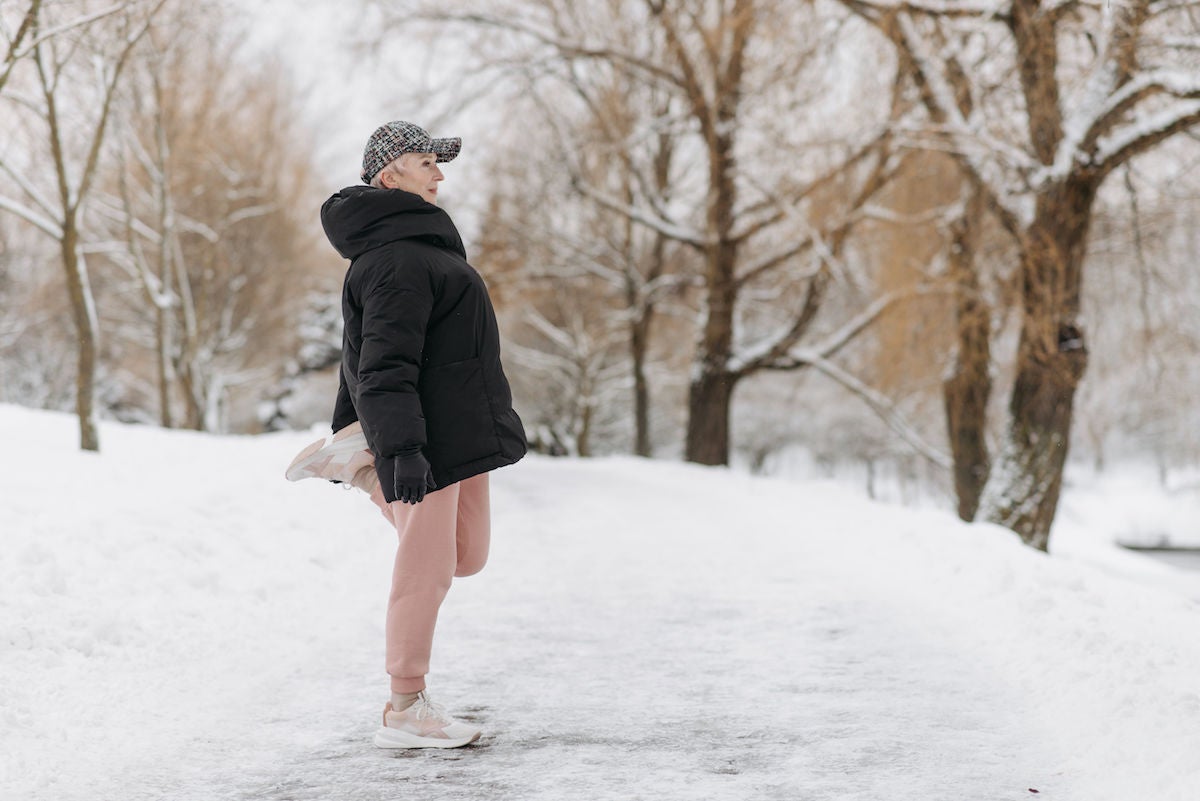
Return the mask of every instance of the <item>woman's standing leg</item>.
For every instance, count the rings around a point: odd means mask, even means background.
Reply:
[[[425,676],[428,671],[435,626],[439,608],[450,586],[458,564],[456,534],[459,512],[460,483],[429,493],[419,504],[391,503],[390,507],[398,536],[398,542],[386,620],[386,665],[393,693],[415,693],[425,688]]]
[[[472,575],[481,571],[487,561],[490,544],[490,494],[488,473],[483,473],[460,482],[456,538],[457,566],[454,575],[460,577]]]

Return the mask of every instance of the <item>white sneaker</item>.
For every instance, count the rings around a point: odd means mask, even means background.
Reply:
[[[306,446],[293,460],[284,474],[289,481],[296,481],[306,478],[314,477],[351,484],[358,471],[374,461],[359,423],[355,422],[330,436]]]
[[[381,748],[454,748],[463,746],[475,741],[482,734],[480,729],[458,721],[449,716],[442,707],[430,701],[425,691],[421,691],[413,705],[400,712],[393,710],[390,701],[384,708],[383,725],[374,736],[374,744]]]

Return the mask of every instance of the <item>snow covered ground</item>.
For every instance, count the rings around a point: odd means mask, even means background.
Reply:
[[[311,433],[235,438],[103,424],[101,455],[77,452],[75,422],[68,416],[0,406],[0,438],[11,448],[0,469],[0,794],[3,801],[287,799],[640,799],[935,800],[1192,801],[1200,797],[1199,577],[1122,553],[1084,529],[1089,504],[1070,506],[1060,554],[1047,558],[995,527],[962,525],[948,513],[871,503],[842,484],[769,480],[716,469],[622,458],[578,461],[532,458],[493,474],[494,549],[484,573],[457,582],[443,611],[429,684],[434,697],[486,729],[477,745],[444,753],[378,751],[369,741],[388,688],[382,670],[382,608],[390,572],[392,535],[365,496],[317,482],[287,483],[281,470]]]

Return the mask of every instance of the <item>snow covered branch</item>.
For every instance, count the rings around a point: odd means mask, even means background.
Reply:
[[[148,32],[155,16],[167,0],[157,0],[147,12],[140,24],[125,40],[124,45],[112,65],[112,71],[103,88],[101,108],[80,180],[72,205],[85,196],[95,175],[111,109],[117,86],[124,68],[136,45]]]
[[[620,214],[637,223],[653,230],[667,238],[702,250],[710,243],[703,234],[652,214],[604,194],[581,180],[573,180],[573,186],[579,193],[612,212]]]
[[[897,12],[934,16],[941,18],[957,18],[961,17],[987,19],[994,18],[1007,18],[1011,13],[1011,0],[854,0],[854,5],[864,9],[869,9],[879,14],[887,14]]]
[[[133,3],[125,2],[91,13],[42,31],[21,49],[10,54],[10,58],[14,60],[28,56],[38,45],[55,37],[126,10]],[[29,15],[36,15],[41,0],[36,0],[32,4]]]
[[[789,198],[784,199],[760,186],[754,186],[765,196],[761,206],[769,211],[734,232],[731,237],[732,241],[742,243],[796,211],[801,204],[815,193],[846,177],[847,172],[870,156],[878,153],[881,146],[892,132],[885,128],[850,154],[844,161],[811,181]]]
[[[756,260],[748,264],[744,269],[734,280],[739,289],[752,282],[763,274],[800,255],[814,246],[816,239],[812,235],[795,242],[787,243],[775,250],[764,254]]]
[[[1118,121],[1143,100],[1156,96],[1168,95],[1180,99],[1200,99],[1200,75],[1172,70],[1155,70],[1138,74],[1109,96],[1089,128],[1082,145],[1086,152],[1101,137],[1112,132]]]
[[[98,196],[89,204],[89,208],[93,209],[102,216],[124,225],[131,234],[135,233],[154,244],[159,244],[162,240],[161,233],[128,211],[127,206],[119,206],[108,197]]]
[[[1171,108],[1145,118],[1099,141],[1096,162],[1106,174],[1138,154],[1149,150],[1175,134],[1189,129],[1200,124],[1200,99],[1177,104]]]
[[[55,208],[29,180],[25,175],[11,166],[6,159],[0,156],[0,167],[21,190],[30,201],[34,203],[41,213],[47,216],[57,218],[61,211]]]
[[[824,358],[831,357],[841,350],[867,329],[882,316],[884,312],[897,302],[926,293],[919,289],[885,293],[877,298],[864,309],[810,350]]]
[[[0,208],[11,212],[55,239],[61,240],[63,234],[61,226],[47,217],[43,216],[21,204],[4,196],[0,196]]]
[[[814,354],[822,358],[832,357],[865,331],[895,303],[916,297],[953,292],[947,287],[931,286],[886,293],[880,296],[819,343],[800,350],[794,349],[795,339],[788,343],[786,348],[779,347],[788,339],[788,334],[771,337],[750,348],[730,365],[731,371],[744,374],[756,369],[781,370],[793,370],[808,366],[811,362],[810,357]]]
[[[500,16],[478,13],[463,13],[440,10],[427,10],[415,15],[421,19],[432,22],[455,23],[495,28],[524,36],[539,44],[550,47],[564,57],[620,63],[652,76],[681,87],[680,77],[672,72],[637,55],[611,47],[588,46],[565,37],[557,32],[541,29],[514,16]]]
[[[22,43],[35,24],[38,14],[41,0],[32,0],[30,6],[23,17],[20,25],[9,41],[8,50],[0,67],[0,91],[2,91],[10,76],[18,60],[28,53],[28,49],[22,50]]]
[[[1151,2],[1148,7],[1148,16],[1153,17],[1174,11],[1195,9],[1196,5],[1196,0],[1159,0],[1156,2]]]
[[[905,418],[893,402],[880,392],[872,388],[856,377],[814,352],[802,352],[795,355],[863,400],[880,418],[892,430],[916,451],[935,465],[944,469],[952,469],[954,460],[947,454],[926,442],[919,433]]]
[[[902,67],[907,69],[920,89],[923,103],[934,120],[953,145],[952,151],[1009,230],[1018,231],[1029,215],[1018,202],[1020,190],[1005,179],[1002,166],[996,159],[1000,155],[1019,171],[1032,169],[1039,166],[1027,153],[995,138],[984,130],[981,112],[974,106],[965,114],[958,101],[958,93],[946,73],[946,55],[939,56],[929,52],[926,36],[918,30],[910,16],[902,13],[884,20],[865,16],[900,51]],[[842,0],[853,10],[858,11],[855,0]],[[965,72],[956,64],[955,74],[966,76]]]

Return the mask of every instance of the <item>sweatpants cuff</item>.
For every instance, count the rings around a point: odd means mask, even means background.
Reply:
[[[426,688],[425,676],[413,677],[401,677],[391,676],[391,692],[396,693],[418,693]]]

